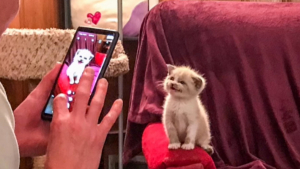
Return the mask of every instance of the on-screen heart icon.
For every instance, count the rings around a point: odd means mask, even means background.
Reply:
[[[90,13],[87,14],[87,16],[89,19],[90,17],[93,24],[94,22],[95,26],[99,21],[101,17],[101,14],[98,10],[94,15]]]

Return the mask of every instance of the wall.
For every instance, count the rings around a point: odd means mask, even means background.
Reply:
[[[63,1],[55,0],[20,0],[20,10],[18,14],[10,26],[10,28],[58,28],[62,26],[62,22],[63,10],[61,10],[63,6]]]

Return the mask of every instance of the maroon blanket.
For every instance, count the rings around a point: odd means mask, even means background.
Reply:
[[[264,168],[293,169],[300,168],[300,26],[300,3],[256,3],[234,2],[197,2],[173,1],[160,4],[147,15],[143,23],[141,31],[133,83],[124,156],[125,163],[133,156],[141,152],[141,139],[142,133],[147,124],[160,120],[164,95],[160,84],[167,73],[165,64],[169,63],[177,65],[189,65],[203,73],[209,83],[201,96],[210,116],[213,140],[216,151],[213,158],[218,168],[231,168],[235,166],[240,169],[257,168]]]

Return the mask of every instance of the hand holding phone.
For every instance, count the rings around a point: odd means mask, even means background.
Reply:
[[[103,119],[99,125],[98,122],[98,118],[102,109],[107,91],[108,84],[106,80],[104,79],[99,80],[96,91],[89,108],[88,109],[88,104],[94,76],[94,70],[91,68],[86,68],[82,76],[77,89],[77,93],[78,99],[75,100],[73,110],[69,111],[65,105],[68,101],[66,95],[62,94],[58,95],[54,100],[54,114],[50,132],[49,142],[47,152],[46,168],[50,169],[65,168],[65,169],[70,168],[83,169],[87,168],[94,169],[98,168],[101,157],[102,149],[107,135],[120,113],[122,108],[122,100],[116,100],[108,114]]]
[[[15,124],[15,132],[17,140],[19,147],[20,157],[28,157],[44,155],[45,154],[48,142],[49,128],[49,121],[43,121],[40,116],[41,111],[44,109],[44,106],[47,102],[50,93],[55,81],[57,75],[61,67],[61,63],[57,63],[53,69],[46,75],[44,77],[41,81],[37,86],[18,107],[14,110]]]
[[[80,100],[80,96],[77,96],[77,91],[78,85],[82,77],[84,71],[86,67],[90,67],[95,72],[90,91],[89,104],[94,95],[95,90],[95,86],[97,86],[98,80],[103,77],[106,70],[119,37],[118,32],[107,30],[93,28],[79,27],[76,32],[73,39],[67,54],[64,60],[61,68],[48,100],[42,112],[42,119],[47,120],[52,120],[53,112],[53,101],[56,96],[62,93],[67,96],[67,101],[66,106],[71,112],[75,101],[78,97]]]

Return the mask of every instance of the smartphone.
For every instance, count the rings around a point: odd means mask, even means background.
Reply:
[[[71,111],[73,106],[74,101],[76,97],[76,90],[82,74],[83,74],[84,69],[88,66],[94,69],[95,73],[94,79],[91,91],[91,94],[89,102],[89,105],[94,95],[96,86],[99,79],[103,77],[111,58],[116,45],[119,38],[119,33],[115,31],[94,28],[84,27],[79,27],[76,31],[66,56],[63,61],[62,66],[55,81],[54,85],[44,108],[41,115],[43,120],[51,121],[53,113],[53,100],[58,94],[63,93],[67,96],[68,100],[66,107]]]

